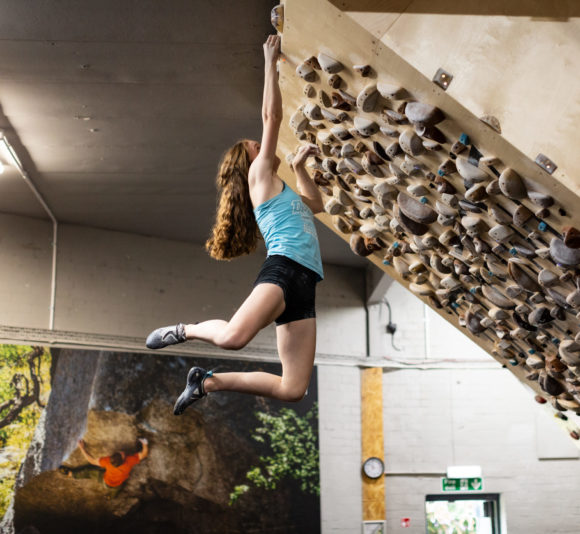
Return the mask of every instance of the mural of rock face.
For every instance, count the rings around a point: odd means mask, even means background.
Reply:
[[[253,532],[316,533],[320,531],[318,496],[302,492],[298,480],[281,480],[273,492],[253,486],[246,476],[247,472],[260,464],[260,455],[269,455],[268,443],[260,444],[251,436],[260,424],[255,413],[277,415],[283,404],[259,398],[232,393],[214,393],[203,399],[177,418],[172,412],[173,402],[183,386],[187,370],[194,362],[186,358],[71,350],[52,350],[55,367],[50,400],[36,432],[35,439],[20,472],[14,502],[14,521],[15,533],[35,527],[41,534],[73,532],[207,533],[220,532]],[[112,491],[97,479],[71,477],[61,465],[74,469],[87,463],[76,444],[84,438],[88,452],[97,459],[121,450],[129,455],[140,451],[138,438],[147,438],[150,454],[135,467],[120,491]],[[208,369],[278,371],[276,364],[205,360],[195,361]],[[314,377],[308,395],[300,404],[288,406],[302,416],[311,409],[316,399],[316,381]],[[236,486],[250,484],[250,489],[230,505],[231,494]]]

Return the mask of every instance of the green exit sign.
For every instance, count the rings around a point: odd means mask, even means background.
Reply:
[[[442,491],[481,491],[483,488],[483,482],[482,478],[476,477],[478,478],[442,478]]]

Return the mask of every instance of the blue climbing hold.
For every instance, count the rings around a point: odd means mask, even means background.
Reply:
[[[420,201],[422,204],[426,204],[427,203],[427,199],[424,195],[423,197],[421,197]]]
[[[390,266],[390,261],[386,260],[383,260],[383,264],[388,266],[389,264]]]
[[[438,171],[438,175],[440,176],[444,176],[445,174],[443,170],[439,169]]]
[[[547,224],[543,221],[541,221],[538,225],[538,229],[541,231],[545,231],[547,228]]]
[[[509,251],[511,255],[515,256],[517,255],[517,251],[513,246]]]
[[[392,248],[396,248],[395,249],[399,247],[399,245],[398,241],[395,241],[392,246],[394,247]]]
[[[467,145],[469,145],[470,144],[469,137],[467,134],[463,133],[460,136],[459,140],[462,144]]]
[[[532,348],[528,350],[528,353],[532,355],[536,353],[536,350]]]

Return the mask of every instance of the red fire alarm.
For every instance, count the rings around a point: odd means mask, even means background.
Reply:
[[[402,518],[401,521],[401,527],[406,528],[410,527],[410,518]]]

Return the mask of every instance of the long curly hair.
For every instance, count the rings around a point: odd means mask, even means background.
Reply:
[[[211,236],[204,245],[212,258],[219,260],[229,260],[253,252],[256,248],[260,234],[254,214],[249,192],[248,176],[250,164],[250,159],[246,146],[246,140],[238,142],[226,152],[222,158],[216,180],[219,197],[215,223],[212,229]]]

